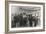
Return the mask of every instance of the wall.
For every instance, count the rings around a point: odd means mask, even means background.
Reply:
[[[0,0],[0,34],[5,34],[5,9],[4,9],[5,7],[4,6],[5,6],[5,1],[4,0]],[[46,31],[45,32],[28,32],[28,33],[16,33],[16,34],[46,34]],[[29,1],[31,1],[31,2],[45,2],[46,3],[46,0],[29,0]],[[45,18],[45,22],[46,22],[46,18]],[[15,33],[11,33],[11,34],[15,34]],[[24,1],[24,0],[21,0],[21,1]],[[28,0],[25,0],[25,1],[28,1]],[[46,11],[45,11],[46,14]],[[45,5],[46,6],[46,5]],[[46,8],[46,7],[45,8]],[[45,17],[46,17],[46,16]]]

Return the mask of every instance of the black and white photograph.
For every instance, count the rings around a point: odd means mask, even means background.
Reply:
[[[22,3],[18,4],[19,3],[15,4],[17,3],[13,4],[9,4],[9,27],[10,31],[13,30],[11,31],[17,30],[15,31],[22,30],[30,30],[37,29],[35,30],[39,29],[42,29],[43,27],[43,6],[42,5],[32,4],[20,4]]]
[[[11,10],[14,12],[12,12],[11,13],[11,25],[12,23],[11,27],[13,28],[22,27],[35,27],[40,26],[40,22],[41,12],[40,13],[41,7],[37,7],[33,6],[35,7],[31,6],[30,7],[28,6],[12,6]],[[14,10],[15,10],[16,11],[14,11]]]

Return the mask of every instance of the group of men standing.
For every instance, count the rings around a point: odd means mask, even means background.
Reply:
[[[17,27],[16,25],[18,25],[18,27],[24,27],[28,27],[37,26],[38,22],[38,18],[36,16],[32,16],[32,14],[26,15],[25,13],[23,14],[21,13],[20,15],[14,16],[13,20],[14,19],[12,22],[13,26],[12,24],[12,27]],[[34,22],[34,26],[33,24]],[[17,23],[18,24],[16,24],[16,23]]]

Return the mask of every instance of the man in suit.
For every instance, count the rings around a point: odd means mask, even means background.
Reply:
[[[20,27],[24,26],[23,25],[23,15],[22,12],[19,16],[19,19]]]
[[[34,26],[36,27],[38,23],[38,20],[37,16],[33,16]]]
[[[32,26],[32,15],[33,14],[29,15],[29,22],[31,28]]]

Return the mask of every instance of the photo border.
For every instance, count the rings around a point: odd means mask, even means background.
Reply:
[[[5,33],[20,33],[24,32],[22,33],[27,32],[38,32],[45,31],[45,3],[35,2],[28,2],[16,1],[5,1]],[[9,8],[8,10],[9,5],[8,4],[10,3],[17,3],[28,4],[32,4],[43,5],[43,29],[36,30],[24,31],[20,31],[14,32],[16,31],[11,32],[7,32],[9,31]]]

